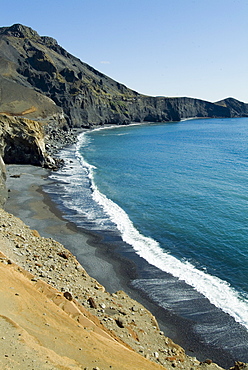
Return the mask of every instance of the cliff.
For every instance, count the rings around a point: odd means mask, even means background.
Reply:
[[[113,124],[128,124],[132,122],[157,122],[176,121],[192,117],[237,117],[248,116],[248,105],[232,98],[225,99],[216,103],[186,97],[176,98],[146,96],[134,91],[106,76],[67,52],[52,37],[40,36],[35,30],[17,23],[9,27],[0,27],[0,158],[1,162],[0,175],[0,203],[3,204],[6,197],[6,191],[4,183],[4,163],[29,163],[54,168],[59,164],[50,156],[62,145],[70,144],[75,140],[77,132],[75,128],[88,128],[96,125]]]
[[[43,117],[59,112],[63,118],[62,126],[73,127],[88,127],[105,124],[127,124],[131,122],[147,122],[176,121],[191,117],[224,117],[239,116],[247,113],[247,104],[237,110],[227,104],[215,104],[197,99],[182,97],[183,98],[151,97],[142,95],[111,79],[67,52],[53,38],[41,36],[32,29],[19,24],[8,27],[0,28],[0,83],[6,87],[1,89],[0,106],[0,111],[7,112],[14,114],[26,111],[26,115],[32,115],[32,118]],[[18,87],[18,91],[12,97],[13,84]],[[9,88],[12,94],[7,93]]]
[[[248,117],[248,105],[233,98],[228,98],[214,103],[221,106],[226,107],[230,110],[230,115],[233,117]]]
[[[7,194],[5,184],[6,177],[5,174],[5,164],[13,163],[18,164],[30,164],[55,169],[59,165],[59,161],[52,158],[47,152],[45,142],[46,134],[42,123],[22,117],[14,117],[4,114],[0,114],[0,205],[3,206],[5,202]]]
[[[59,164],[49,155],[60,146],[71,143],[76,135],[75,128],[88,128],[96,125],[113,124],[128,124],[132,122],[157,122],[176,121],[192,117],[241,117],[247,115],[248,105],[231,98],[215,103],[184,97],[180,98],[152,97],[142,95],[111,79],[68,53],[53,38],[41,36],[30,28],[17,24],[10,27],[0,28],[0,206],[2,208],[7,197],[5,163],[30,164],[53,168]],[[88,309],[95,313],[99,308],[106,327],[115,333],[114,340],[120,330],[126,334],[126,342],[133,340],[133,348],[141,353],[147,351],[146,355],[152,356],[154,361],[164,365],[168,368],[173,368],[182,362],[185,369],[195,368],[219,368],[209,362],[201,363],[186,356],[183,350],[162,335],[157,326],[154,318],[137,303],[133,302],[122,292],[110,297],[99,284],[91,279],[70,254],[55,242],[42,239],[34,232],[30,231],[11,216],[1,211],[1,237],[6,236],[1,248],[6,242],[9,246],[8,252],[21,248],[27,255],[15,253],[16,262],[38,275],[35,279],[40,276],[45,280],[49,273],[54,280],[54,286],[62,291],[63,285],[68,283],[73,294],[81,298]],[[15,275],[21,269],[14,266],[12,261],[2,256],[1,273],[2,281],[11,281],[17,290],[21,290],[24,284],[30,290],[33,283]],[[65,254],[56,256],[57,262],[62,258],[73,262],[70,270],[66,270],[64,278],[56,280],[56,272],[52,274],[53,267],[46,271],[47,255],[55,251],[55,246],[59,247]],[[150,330],[149,339],[154,341],[154,345],[167,349],[160,352],[150,350],[151,345],[147,338],[142,339],[143,348],[137,347],[148,326],[148,321]],[[8,334],[14,327],[20,329],[23,334],[26,330],[7,317],[1,319]],[[104,310],[110,300],[117,316],[107,322]],[[78,274],[83,286],[90,283],[84,293],[77,291],[80,284],[74,284]],[[45,355],[54,349],[54,343],[49,343],[50,348],[43,347],[41,365]],[[139,368],[158,368],[159,365],[151,365],[142,359],[137,359],[142,362]],[[141,320],[145,326],[139,333],[142,322],[137,323],[137,332],[134,324],[140,319],[140,312],[148,318]],[[89,301],[89,294],[94,295],[95,290],[99,291],[99,300]],[[3,284],[1,294],[7,301],[10,297]],[[36,296],[36,290],[32,288],[29,306],[32,305],[32,296]],[[18,304],[18,293],[10,299],[15,299],[11,307]],[[136,360],[136,356],[133,352],[129,360],[131,364]],[[44,338],[38,336],[32,341],[41,343]],[[10,312],[3,298],[2,303],[6,312]],[[44,307],[42,306],[36,318],[41,318]],[[89,336],[87,326],[84,325],[85,335]],[[33,360],[35,350],[30,357],[30,365]],[[120,354],[124,348],[116,347]],[[17,256],[24,256],[25,263]],[[65,331],[69,321],[66,317]],[[58,357],[59,364],[65,360]],[[36,333],[41,331],[35,326]],[[60,293],[53,291],[56,297]],[[28,298],[23,289],[22,294]],[[20,353],[25,351],[18,347]],[[120,310],[125,302],[126,307]],[[17,286],[18,279],[22,282]],[[72,275],[72,280],[66,280]],[[62,337],[60,345],[64,344]],[[111,346],[110,351],[116,351]],[[116,361],[115,355],[111,361]],[[91,366],[91,356],[88,360]],[[58,308],[53,307],[54,313]],[[121,315],[126,316],[124,321]],[[46,245],[47,249],[43,255]]]
[[[63,145],[72,143],[76,136],[75,128],[90,127],[97,125],[112,124],[128,124],[132,122],[157,122],[176,121],[192,117],[240,117],[248,115],[248,105],[231,98],[215,103],[186,97],[176,98],[146,96],[134,91],[106,76],[67,52],[51,37],[41,36],[35,31],[28,27],[15,23],[12,27],[0,27],[0,155],[6,163],[29,163],[54,168],[58,165],[51,157],[54,151]],[[0,176],[0,192],[4,199],[4,169],[3,164]]]
[[[15,163],[22,164],[44,165],[49,162],[49,158],[46,153],[45,147],[44,136],[42,125],[38,122],[25,118],[10,117],[6,115],[0,115],[0,154],[2,155],[3,159],[6,164],[11,163],[15,157]]]

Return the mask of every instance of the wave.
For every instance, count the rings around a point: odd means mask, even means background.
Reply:
[[[80,153],[80,148],[90,145],[90,139],[86,132],[79,136],[76,148],[76,158],[79,162],[81,167],[79,171],[78,162],[70,166],[65,166],[64,171],[66,175],[63,181],[60,173],[52,177],[59,179],[70,194],[67,200],[65,196],[63,200],[67,207],[73,209],[80,215],[84,215],[97,229],[106,230],[116,227],[125,243],[129,244],[138,255],[143,258],[150,264],[165,272],[170,274],[186,283],[203,295],[214,305],[234,318],[236,322],[241,324],[248,329],[248,299],[240,294],[226,282],[215,276],[209,274],[196,268],[194,265],[187,261],[180,260],[163,250],[157,241],[149,237],[142,235],[135,227],[125,211],[110,199],[100,192],[94,181],[94,171],[96,168],[85,161],[84,157]],[[90,203],[88,206],[85,198],[90,199]]]
[[[97,203],[101,205],[109,216],[111,221],[115,223],[122,236],[123,241],[132,246],[136,253],[150,264],[158,268],[163,271],[171,274],[179,279],[184,281],[195,289],[209,299],[210,302],[230,315],[238,322],[243,325],[248,329],[248,302],[243,299],[228,283],[216,277],[203,272],[194,267],[189,261],[181,261],[164,251],[156,240],[144,236],[136,229],[126,213],[116,204],[98,191],[97,187],[94,184],[93,198]]]

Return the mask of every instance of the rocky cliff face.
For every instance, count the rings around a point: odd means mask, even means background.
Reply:
[[[216,104],[196,99],[186,98],[149,97],[140,94],[113,80],[71,55],[65,50],[52,38],[40,36],[30,28],[18,24],[0,29],[0,75],[6,84],[6,80],[15,84],[24,91],[29,92],[25,107],[28,114],[32,114],[34,118],[38,116],[52,114],[60,112],[66,120],[66,125],[70,127],[90,126],[109,123],[116,124],[127,124],[133,121],[138,122],[149,121],[153,122],[168,121],[176,121],[191,117],[229,117],[243,114],[247,109],[246,105],[238,112],[227,104]],[[2,95],[0,101],[0,111],[7,111],[15,113],[17,101],[21,107],[20,98],[16,97],[14,105],[6,101],[7,89],[2,90]],[[30,90],[38,95],[38,99],[34,102]],[[45,102],[44,97],[48,98]],[[5,100],[5,106],[2,105]]]
[[[37,121],[21,117],[15,117],[4,114],[0,114],[0,208],[4,205],[7,197],[7,193],[5,183],[6,177],[5,168],[5,164],[13,163],[18,164],[31,164],[51,168],[55,168],[60,164],[56,160],[49,156],[46,149],[45,140],[46,134],[42,123]]]
[[[248,105],[231,98],[219,102],[215,104],[205,101],[184,97],[180,98],[152,97],[142,95],[111,79],[70,54],[59,45],[53,38],[41,36],[31,28],[18,24],[12,26],[0,28],[0,155],[6,163],[27,163],[52,167],[56,164],[47,153],[51,153],[61,145],[71,143],[73,139],[72,133],[75,128],[88,127],[107,124],[127,124],[131,122],[155,122],[178,121],[182,119],[193,117],[239,117],[248,115]],[[4,166],[0,158],[0,192],[4,193]]]
[[[233,98],[229,98],[216,102],[216,104],[221,106],[226,107],[230,110],[230,115],[233,117],[248,117],[248,105]]]
[[[3,162],[1,168],[3,169],[2,173],[4,174],[4,169],[3,165],[11,163],[20,164],[30,164],[52,168],[56,167],[56,163],[54,159],[47,154],[45,143],[45,132],[42,123],[25,118],[17,117],[11,117],[6,115],[0,114],[0,156]]]

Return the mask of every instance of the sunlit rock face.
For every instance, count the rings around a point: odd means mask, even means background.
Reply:
[[[32,118],[41,117],[63,112],[65,120],[62,124],[71,127],[90,127],[96,125],[109,123],[114,124],[127,124],[131,122],[138,122],[149,121],[153,122],[170,121],[177,121],[181,119],[192,117],[227,117],[241,115],[247,111],[247,103],[241,108],[230,107],[229,101],[225,104],[216,104],[192,98],[184,98],[151,97],[140,94],[113,80],[70,54],[65,50],[51,37],[43,37],[28,27],[16,24],[10,27],[0,28],[0,75],[7,85],[6,80],[21,86],[22,90],[15,99],[13,105],[6,101],[6,90],[2,92],[0,103],[0,111],[9,111],[13,113],[15,109],[21,112],[28,111]],[[25,108],[22,98],[26,93],[28,97]],[[7,87],[13,91],[13,87]]]

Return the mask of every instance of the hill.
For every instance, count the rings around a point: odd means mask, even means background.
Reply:
[[[182,369],[220,369],[209,360],[203,363],[185,355],[184,350],[165,337],[158,327],[155,318],[138,303],[133,301],[121,291],[111,295],[87,274],[68,250],[51,239],[47,240],[1,209],[1,251],[0,262],[1,287],[0,324],[5,335],[1,339],[1,367],[6,368],[81,368],[85,365],[97,369],[96,363],[103,369],[112,367],[116,368],[149,369],[161,368],[161,363],[169,369],[177,366]],[[41,36],[31,28],[18,24],[0,29],[0,204],[2,208],[8,195],[5,185],[6,175],[4,163],[31,164],[55,169],[60,164],[50,156],[63,145],[72,143],[76,138],[79,129],[108,124],[128,124],[132,122],[159,122],[176,121],[193,117],[240,117],[248,115],[248,105],[231,98],[215,103],[189,98],[149,97],[134,91],[106,76],[67,52],[51,37]],[[65,284],[70,284],[70,295],[62,294]],[[236,364],[235,370],[248,368],[245,364]],[[48,258],[56,262],[48,266]],[[139,355],[152,359],[154,364]],[[96,320],[96,311],[101,319]],[[56,269],[63,275],[58,276]],[[76,300],[80,298],[81,304]]]
[[[106,76],[67,52],[51,37],[41,36],[35,31],[28,27],[18,24],[12,26],[0,28],[0,82],[1,86],[0,111],[14,115],[23,115],[33,118],[53,116],[58,119],[63,127],[90,127],[95,125],[112,124],[127,124],[131,122],[147,122],[176,121],[191,117],[222,117],[241,116],[247,114],[247,104],[241,103],[237,109],[228,100],[217,104],[197,99],[184,97],[180,98],[156,97],[145,96],[134,91]]]

